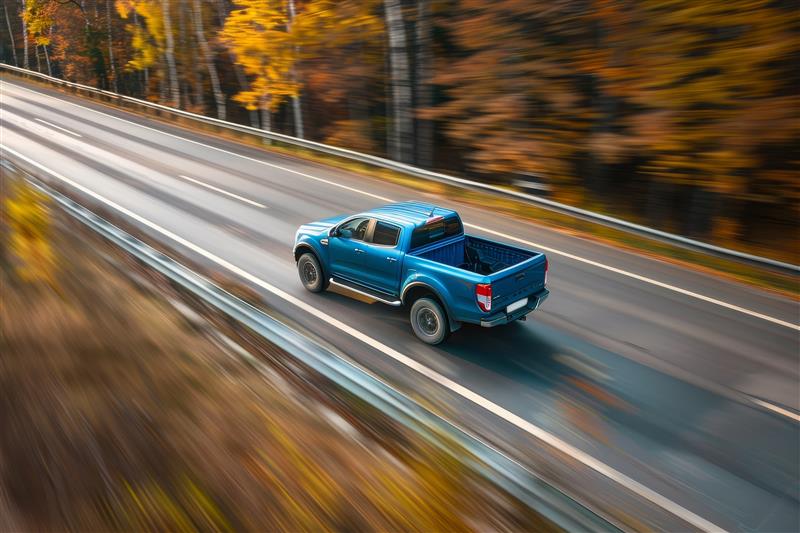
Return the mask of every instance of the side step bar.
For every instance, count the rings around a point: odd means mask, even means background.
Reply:
[[[390,300],[391,296],[369,288],[338,278],[332,278],[328,281],[333,285],[338,286],[381,302],[385,304],[397,307],[402,305],[402,301],[398,299]]]

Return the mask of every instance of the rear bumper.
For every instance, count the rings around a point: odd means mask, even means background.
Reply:
[[[481,319],[480,324],[483,327],[493,327],[515,321],[538,308],[549,296],[549,292],[546,288],[528,297],[528,305],[516,310],[510,314],[506,313],[505,309],[500,312],[485,318]]]

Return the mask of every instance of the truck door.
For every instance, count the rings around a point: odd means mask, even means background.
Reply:
[[[366,245],[365,263],[364,274],[368,285],[373,288],[392,295],[397,295],[399,291],[400,273],[404,254],[398,247],[401,228],[394,224],[376,220]]]
[[[368,282],[364,278],[366,247],[365,240],[370,220],[367,216],[350,220],[340,225],[334,235],[329,238],[329,247],[330,267],[333,275],[361,283]]]

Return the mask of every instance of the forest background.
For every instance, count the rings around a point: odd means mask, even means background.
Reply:
[[[800,12],[795,1],[725,0],[14,0],[3,0],[0,58],[5,63],[192,111],[493,183],[525,185],[548,197],[677,233],[797,262],[800,207],[800,67]]]

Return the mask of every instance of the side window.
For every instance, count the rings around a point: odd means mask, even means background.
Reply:
[[[342,237],[363,241],[366,235],[370,219],[368,218],[359,218],[348,221],[337,229]]]
[[[373,232],[372,243],[377,245],[394,246],[397,244],[400,232],[400,228],[396,226],[380,221],[377,221]]]

